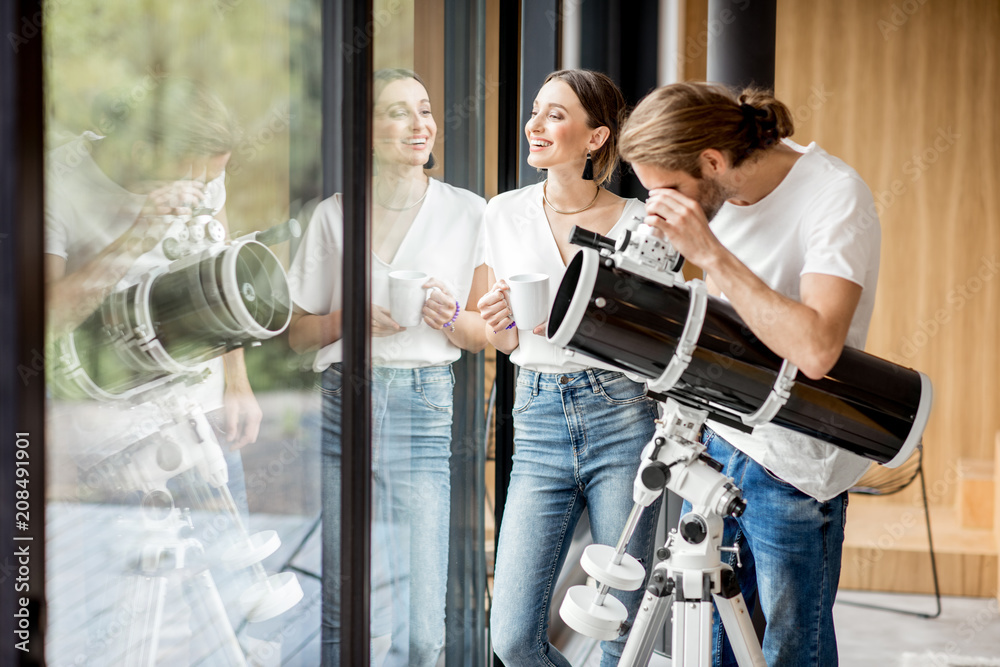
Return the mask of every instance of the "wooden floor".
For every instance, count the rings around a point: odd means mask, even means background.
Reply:
[[[124,646],[151,646],[154,635],[159,637],[158,665],[231,665],[222,647],[234,637],[254,664],[311,667],[319,664],[320,590],[318,579],[299,572],[295,574],[304,593],[301,601],[277,620],[250,625],[241,611],[238,596],[251,580],[249,568],[232,573],[222,566],[217,549],[209,547],[206,552],[213,564],[209,569],[226,611],[214,613],[198,611],[208,595],[192,555],[186,567],[170,568],[164,577],[163,616],[158,624],[149,612],[153,580],[129,575],[129,562],[153,545],[169,542],[168,537],[147,534],[136,540],[128,514],[115,506],[49,503],[48,511],[48,580],[49,620],[46,649],[49,666],[92,665],[123,665]],[[249,522],[250,533],[265,529],[277,531],[282,546],[262,563],[269,575],[292,566],[318,574],[320,565],[318,539],[306,540],[315,518],[285,515],[254,515]],[[192,515],[192,524],[211,523],[211,516]],[[138,584],[138,589],[129,589],[128,584]],[[189,651],[179,656],[178,648]],[[138,597],[129,593],[139,589]],[[123,640],[131,633],[133,640]]]

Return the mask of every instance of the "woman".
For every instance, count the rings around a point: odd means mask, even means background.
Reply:
[[[507,278],[518,273],[546,273],[549,277],[549,295],[553,298],[569,260],[579,249],[567,241],[573,225],[614,237],[632,217],[646,215],[642,202],[622,199],[601,187],[611,176],[617,163],[617,132],[626,107],[621,93],[606,75],[583,70],[565,70],[550,74],[536,96],[525,131],[530,147],[528,165],[548,171],[544,182],[494,197],[486,208],[487,260],[491,290],[478,303],[490,342],[519,367],[514,406],[515,453],[497,554],[491,622],[494,650],[507,665],[570,665],[548,641],[545,633],[552,603],[552,593],[575,528],[584,508],[588,509],[594,542],[616,545],[632,506],[632,487],[643,447],[653,435],[656,404],[645,396],[645,387],[619,372],[574,361],[544,337],[545,324],[530,331],[518,331],[509,308]],[[645,564],[651,559],[658,504],[644,513],[628,551]],[[617,665],[625,637],[603,644],[602,665]],[[634,617],[642,589],[631,593],[614,592]]]
[[[483,198],[427,177],[437,131],[425,86],[415,72],[395,68],[375,73],[372,245],[372,429],[373,445],[372,610],[373,662],[378,662],[390,642],[385,665],[436,665],[443,642],[450,500],[449,462],[454,378],[451,367],[463,349],[478,353],[487,343],[475,303],[486,287],[482,231]],[[298,312],[290,328],[290,343],[297,352],[318,351],[313,368],[322,372],[324,481],[324,664],[339,665],[340,598],[340,411],[343,380],[340,366],[342,213],[340,195],[335,195],[317,207],[289,274]],[[399,269],[428,275],[422,287],[429,291],[417,326],[402,327],[389,311],[389,274]]]

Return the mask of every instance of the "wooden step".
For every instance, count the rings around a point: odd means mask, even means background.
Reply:
[[[845,589],[916,593],[934,593],[924,514],[922,504],[893,504],[886,498],[875,498],[852,495],[849,506],[840,587]],[[950,507],[931,507],[930,517],[939,582],[942,595],[977,597],[993,597],[998,595],[998,577],[1000,570],[998,543],[993,530],[963,528],[959,522],[957,509]]]
[[[961,527],[992,530],[994,526],[995,475],[993,461],[977,459],[959,459],[957,468],[958,482],[956,501]]]

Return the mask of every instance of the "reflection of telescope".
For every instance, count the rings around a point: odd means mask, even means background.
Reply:
[[[135,284],[114,291],[75,331],[58,341],[53,381],[59,395],[156,408],[155,430],[146,429],[139,438],[113,433],[114,452],[101,451],[103,476],[115,490],[142,494],[139,524],[147,533],[121,599],[126,608],[136,610],[127,633],[122,634],[118,665],[152,665],[156,660],[168,582],[184,581],[193,613],[220,637],[227,665],[247,665],[206,562],[202,544],[191,536],[193,524],[190,514],[175,508],[168,481],[196,476],[202,484],[191,487],[207,508],[214,488],[233,527],[220,561],[232,571],[249,569],[251,581],[239,597],[247,621],[263,623],[291,609],[303,596],[295,573],[266,574],[262,562],[281,546],[275,530],[249,534],[228,486],[228,467],[212,426],[190,388],[211,373],[205,364],[231,350],[270,339],[285,330],[291,319],[291,296],[284,268],[266,244],[278,243],[300,233],[296,220],[226,242],[224,226],[207,209],[198,209],[192,215],[171,217],[164,240],[149,252],[162,255],[162,265],[142,275]]]
[[[198,215],[186,222],[175,219],[161,247],[150,251],[179,256],[173,262],[145,274],[136,284],[112,293],[84,323],[57,343],[56,387],[63,395],[108,400],[131,397],[150,384],[174,374],[200,374],[208,361],[234,348],[256,344],[283,332],[291,319],[291,298],[285,272],[276,256],[260,240],[276,243],[298,228],[294,220],[262,233],[245,236],[227,244],[222,242],[223,229],[217,220],[195,222],[207,215]]]
[[[587,356],[648,379],[650,392],[668,395],[679,403],[710,412],[710,418],[745,431],[768,422],[824,441],[893,468],[907,459],[920,440],[930,412],[932,393],[931,381],[925,375],[846,346],[834,369],[817,381],[798,374],[795,366],[774,354],[754,336],[727,302],[707,295],[704,283],[697,279],[683,284],[674,274],[653,266],[667,244],[651,236],[642,242],[653,247],[651,251],[635,243],[612,252],[604,242],[578,252],[568,266],[553,304],[547,331],[550,340],[576,354]]]

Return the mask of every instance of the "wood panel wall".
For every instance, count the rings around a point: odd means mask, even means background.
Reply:
[[[936,505],[953,502],[959,458],[993,460],[993,440],[1000,427],[1000,159],[1000,3],[992,0],[778,0],[776,95],[790,106],[797,124],[794,139],[802,144],[814,141],[858,170],[878,201],[882,231],[881,267],[877,301],[867,346],[869,352],[927,373],[934,383],[934,408],[925,436],[928,491]]]

